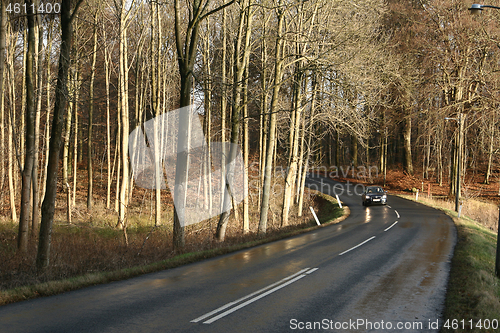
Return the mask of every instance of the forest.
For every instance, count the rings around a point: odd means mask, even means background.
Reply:
[[[53,224],[78,224],[78,220],[106,218],[110,227],[123,231],[125,247],[129,241],[127,231],[144,215],[149,215],[152,228],[163,227],[173,250],[186,247],[186,230],[193,234],[207,227],[214,242],[224,242],[228,228],[238,228],[239,232],[262,234],[288,225],[307,210],[306,173],[319,169],[338,175],[349,170],[367,183],[393,169],[434,183],[455,197],[457,172],[462,185],[462,196],[472,195],[467,186],[474,183],[499,184],[500,54],[500,11],[484,10],[479,16],[469,13],[470,2],[459,0],[119,0],[2,0],[0,32],[0,220],[16,224],[17,253],[27,253],[36,247],[36,266],[40,271],[49,266]],[[166,179],[198,178],[189,186],[159,186],[168,162],[156,161],[161,138],[151,137],[142,149],[154,152],[154,167],[141,176],[149,178],[150,186],[139,186],[144,183],[136,172],[130,133],[141,133],[154,120],[187,106],[192,118],[186,122],[201,125],[205,141],[203,153],[192,158],[187,151],[177,149],[177,160],[189,166]],[[210,210],[210,222],[186,225],[184,211],[187,207]],[[189,130],[182,131],[180,115],[176,144],[190,146]],[[241,187],[245,195],[236,201],[228,183]],[[234,164],[224,162],[238,159],[242,177],[238,179]],[[500,5],[499,1],[491,0],[489,5]]]

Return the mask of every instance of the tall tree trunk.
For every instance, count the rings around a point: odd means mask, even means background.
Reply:
[[[88,188],[87,195],[87,208],[88,210],[92,209],[93,203],[93,165],[92,161],[93,157],[92,153],[93,143],[92,139],[93,133],[93,125],[94,103],[94,94],[95,74],[96,68],[97,46],[97,12],[94,17],[93,44],[93,53],[91,69],[91,73],[89,93],[89,121],[88,126],[87,149],[88,149],[87,156],[87,163]]]
[[[78,0],[72,14],[71,12],[71,0],[61,0],[61,42],[57,83],[56,88],[53,120],[50,143],[49,163],[47,169],[47,177],[46,194],[42,206],[40,232],[36,265],[38,270],[44,270],[49,265],[52,228],[57,190],[57,184],[59,161],[59,154],[62,142],[62,137],[68,90],[67,86],[68,76],[68,72],[70,65],[70,58],[72,39],[72,21],[82,1]]]
[[[266,158],[263,190],[260,219],[259,224],[259,233],[264,234],[267,230],[267,224],[271,191],[273,159],[276,137],[276,111],[278,103],[278,96],[282,81],[283,69],[283,51],[284,41],[282,37],[284,20],[284,10],[280,7],[276,9],[278,21],[276,41],[275,56],[274,86],[272,95],[271,106],[269,112],[269,127],[266,154]],[[279,3],[281,6],[281,1]]]
[[[151,36],[151,45],[150,49],[151,53],[151,60],[153,64],[151,67],[151,87],[152,109],[153,113],[156,117],[160,117],[160,97],[161,71],[159,55],[158,53],[161,46],[161,38],[160,33],[161,29],[159,17],[158,3],[151,3],[151,27],[152,31]],[[161,145],[159,141],[159,135],[154,135],[154,156],[155,160],[154,164],[155,168],[155,225],[159,225],[161,221],[161,182],[163,171],[160,167],[161,163],[160,160],[164,154],[160,151]],[[155,128],[155,134],[160,132],[160,128]],[[154,126],[160,126],[160,122],[155,122]]]
[[[5,132],[6,119],[5,118],[5,79],[6,73],[5,69],[6,51],[6,26],[7,20],[6,5],[7,5],[5,1],[0,1],[0,132],[1,130],[0,139],[0,155],[1,171],[0,184],[3,190],[3,185],[5,180],[6,174],[6,167],[5,163],[6,159]]]
[[[69,158],[70,142],[71,130],[72,118],[74,111],[75,105],[76,77],[75,72],[78,70],[72,69],[69,74],[70,76],[71,82],[69,83],[71,87],[69,93],[69,103],[67,116],[66,121],[64,134],[63,151],[63,188],[65,189],[67,206],[66,214],[66,218],[68,223],[72,223],[71,198],[71,192],[69,182]]]
[[[104,49],[105,80],[106,92],[106,136],[107,170],[107,179],[106,202],[106,208],[110,210],[111,200],[111,186],[112,181],[111,160],[111,134],[110,111],[110,53],[108,50],[107,45]],[[104,40],[106,40],[106,34],[103,22],[103,28]]]
[[[308,87],[307,77],[303,76],[305,61],[301,59],[306,53],[308,45],[308,38],[312,31],[318,7],[318,5],[315,5],[314,12],[309,23],[309,27],[307,35],[303,36],[302,34],[296,36],[295,44],[296,56],[295,71],[294,76],[295,80],[294,82],[292,120],[290,127],[290,148],[288,173],[285,182],[285,186],[283,198],[282,217],[282,226],[288,225],[289,211],[292,204],[293,206],[296,184],[300,184],[301,174],[300,176],[301,161],[299,161],[299,142],[304,143],[301,128],[301,123],[304,119],[302,114],[303,110],[302,101],[302,91],[303,87]],[[297,29],[300,33],[303,29],[304,23],[304,2],[297,7],[298,15],[298,20]],[[329,149],[330,156],[331,158],[331,149]]]
[[[298,164],[299,141],[300,127],[300,122],[302,118],[302,107],[301,103],[302,97],[302,80],[301,67],[299,63],[296,63],[296,68],[294,88],[294,106],[292,112],[295,115],[292,117],[293,123],[290,124],[290,131],[291,135],[288,173],[286,177],[283,198],[282,217],[281,226],[287,226],[288,224],[290,207],[292,206],[294,193],[296,182],[296,176]]]
[[[17,223],[18,221],[16,206],[16,186],[15,181],[17,174],[15,166],[16,161],[15,154],[16,149],[14,128],[16,123],[15,115],[16,113],[16,85],[14,71],[14,58],[16,38],[12,31],[12,24],[9,24],[9,34],[11,37],[9,43],[9,47],[7,51],[8,77],[10,100],[11,102],[9,116],[7,145],[8,153],[7,151],[8,157],[7,169],[8,177],[9,199],[11,214],[11,219],[13,223]]]
[[[38,226],[40,217],[39,202],[40,193],[39,192],[39,182],[40,136],[41,111],[42,107],[42,86],[43,78],[42,63],[43,59],[42,48],[44,36],[43,29],[39,14],[35,18],[35,46],[37,55],[35,59],[35,72],[37,73],[36,94],[36,103],[35,130],[35,152],[33,169],[32,174],[32,185],[33,189],[32,194],[33,195],[32,202],[32,211],[31,230],[30,235],[33,239],[38,232]],[[34,0],[35,8],[39,8],[39,0]]]
[[[47,175],[47,170],[49,157],[50,141],[50,120],[51,98],[51,80],[52,82],[50,55],[52,50],[53,38],[53,25],[51,20],[48,29],[48,37],[47,46],[45,54],[46,60],[46,67],[47,71],[46,78],[46,109],[45,132],[44,145],[45,149],[44,153],[45,163],[44,161],[43,175],[41,185],[42,188],[40,202],[44,201],[46,191]]]
[[[203,170],[204,186],[204,201],[205,209],[208,209],[209,214],[211,217],[213,207],[212,182],[211,161],[212,157],[211,152],[211,144],[212,110],[212,83],[211,60],[210,48],[211,44],[210,33],[210,17],[207,20],[207,37],[205,41],[203,59],[205,75],[204,84],[204,125],[206,141],[206,152],[204,158]]]
[[[227,68],[226,70],[227,62],[227,16],[226,9],[223,9],[222,26],[222,50],[221,73],[221,101],[220,105],[221,109],[221,142],[223,143],[221,147],[221,174],[224,175],[226,174],[226,145],[224,144],[226,141],[226,133],[227,111]],[[220,186],[222,194],[225,190],[225,180],[221,177]],[[222,197],[219,203],[220,210],[222,209],[224,202]]]
[[[243,170],[245,171],[244,175],[243,184],[243,191],[244,195],[243,204],[243,233],[247,233],[250,231],[249,210],[249,173],[249,151],[250,147],[249,140],[248,107],[248,66],[246,66],[245,77],[243,91],[243,163],[244,161]]]
[[[430,160],[431,150],[431,134],[429,129],[429,133],[426,142],[426,149],[425,166],[424,168],[425,172],[424,177],[425,179],[429,179]]]
[[[268,106],[267,79],[267,70],[266,66],[267,62],[267,47],[266,38],[262,38],[261,45],[261,60],[262,68],[260,78],[261,90],[261,94],[259,131],[259,183],[258,212],[261,208],[261,198],[264,181],[264,176],[266,153],[268,116],[266,111]],[[263,9],[262,30],[264,36],[266,33],[266,27],[265,12]]]
[[[26,86],[26,138],[25,149],[26,155],[24,161],[24,167],[22,173],[22,181],[21,204],[18,239],[18,248],[21,252],[26,253],[28,245],[28,232],[30,219],[31,215],[32,193],[31,183],[32,179],[35,154],[35,110],[34,79],[35,36],[34,17],[32,2],[31,0],[26,0],[25,3],[29,11],[27,16],[28,26],[28,43],[26,57],[26,70],[25,74]]]
[[[488,151],[488,157],[487,168],[484,180],[483,179],[483,184],[489,184],[489,179],[491,172],[491,168],[492,164],[494,143],[495,134],[495,130],[494,126],[495,122],[491,120],[489,130],[489,139],[490,139]]]
[[[175,24],[175,33],[178,62],[181,81],[179,106],[182,108],[190,105],[191,101],[191,92],[193,81],[193,71],[197,53],[197,48],[199,37],[199,29],[201,21],[210,15],[228,6],[234,2],[233,0],[207,12],[209,1],[204,4],[198,1],[193,2],[188,21],[186,33],[182,42],[183,35],[181,31],[181,11],[179,0],[174,0]],[[188,149],[189,135],[188,131],[184,130],[179,132],[177,144],[177,160],[175,176],[174,196],[175,200],[173,239],[174,249],[178,249],[184,247],[185,243],[184,230],[184,214],[186,191],[184,184],[186,183],[188,174],[187,168],[189,157]],[[181,112],[179,118],[179,128],[186,129],[190,127],[190,115],[185,112]]]
[[[413,174],[412,152],[411,139],[412,128],[411,119],[411,114],[409,111],[404,121],[403,137],[404,141],[404,168],[407,173],[411,175]]]
[[[71,203],[67,205],[74,207],[76,203],[76,195],[78,171],[78,167],[77,166],[79,154],[78,153],[78,148],[79,124],[79,120],[77,107],[78,103],[74,103],[74,113],[75,117],[74,126],[73,154],[73,184],[72,188],[73,190]],[[78,93],[79,89],[76,89],[75,98],[76,102],[78,99]],[[79,74],[77,74],[76,80],[79,81]],[[68,185],[67,188],[71,188]]]
[[[129,179],[130,175],[128,157],[129,133],[129,113],[128,94],[129,90],[128,73],[129,69],[128,64],[128,57],[127,34],[129,20],[132,9],[126,10],[126,1],[122,0],[120,6],[120,35],[119,58],[119,84],[120,98],[119,100],[121,112],[120,116],[121,120],[120,160],[121,158],[122,175],[119,199],[119,217],[118,226],[124,229],[125,242],[128,246],[128,240],[126,232],[127,225],[126,220],[128,207],[129,191]]]
[[[231,147],[229,153],[229,157],[227,161],[234,161],[237,155],[237,144],[239,143],[240,121],[242,106],[241,96],[244,82],[244,75],[250,53],[250,38],[252,27],[253,11],[250,10],[250,3],[246,0],[242,5],[239,17],[239,27],[237,36],[235,42],[235,48],[233,56],[234,69],[233,70],[234,79],[233,84],[233,95],[231,121]],[[217,228],[216,236],[219,241],[223,241],[225,237],[225,232],[230,214],[230,210],[222,212]],[[224,177],[229,185],[234,177],[234,163],[231,163]],[[231,195],[227,184],[224,193],[224,207],[228,207],[228,201]],[[246,37],[243,45],[243,39],[245,35]],[[237,207],[233,205],[235,211]],[[246,19],[246,29],[245,26],[245,17]]]
[[[314,74],[313,79],[311,90],[311,103],[309,115],[309,122],[307,126],[308,130],[308,139],[305,151],[303,148],[303,154],[305,154],[305,160],[303,168],[302,173],[301,179],[299,183],[300,193],[299,191],[298,206],[298,217],[302,216],[303,204],[304,200],[305,182],[306,177],[308,170],[311,153],[312,135],[312,131],[313,119],[315,112],[318,81],[317,77],[318,75]],[[303,129],[302,140],[305,141],[305,133],[306,123],[304,120]]]

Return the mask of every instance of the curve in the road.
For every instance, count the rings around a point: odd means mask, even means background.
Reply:
[[[341,223],[321,228],[305,234],[204,261],[123,281],[88,288],[52,297],[42,298],[0,307],[0,327],[2,332],[217,332],[289,332],[312,324],[337,331],[370,331],[370,325],[399,324],[415,325],[408,332],[436,331],[430,325],[441,318],[451,256],[456,237],[455,229],[450,219],[441,212],[391,195],[387,206],[363,207],[353,185],[340,184],[329,179],[309,177],[308,184],[333,195],[332,189],[342,187],[341,200],[350,207],[351,215]],[[352,323],[365,325],[353,328]],[[346,322],[352,325],[343,327]]]

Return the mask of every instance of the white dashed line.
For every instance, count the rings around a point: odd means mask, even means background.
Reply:
[[[400,216],[399,213],[395,210],[395,212],[399,220]]]
[[[373,236],[372,237],[357,245],[339,254],[339,256],[340,256],[353,250],[357,248],[371,240],[377,237]]]
[[[385,229],[384,232],[388,231],[390,229],[399,222],[397,221],[395,221],[392,225]]]

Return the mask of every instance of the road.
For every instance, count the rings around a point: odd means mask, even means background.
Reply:
[[[456,241],[456,231],[451,219],[437,210],[390,195],[388,206],[362,206],[353,186],[341,185],[327,179],[309,178],[309,186],[321,187],[326,192],[336,190],[344,203],[350,207],[351,215],[341,223],[325,227],[294,237],[204,261],[127,280],[87,288],[51,297],[41,298],[0,307],[0,332],[278,332],[305,331],[307,327],[338,332],[438,332],[435,325],[442,324],[441,316],[453,248]]]

